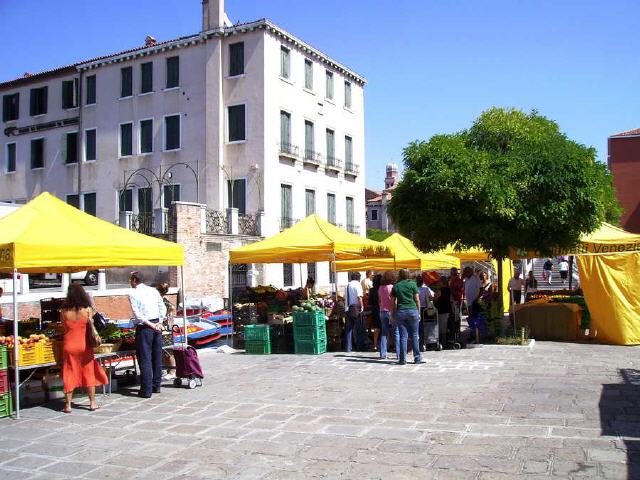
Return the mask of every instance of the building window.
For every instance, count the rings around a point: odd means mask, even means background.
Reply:
[[[119,191],[119,212],[133,211],[133,198],[132,189],[125,189]]]
[[[47,112],[47,107],[48,87],[44,87],[36,88],[30,90],[30,115],[34,116],[48,113]]]
[[[229,76],[235,76],[244,74],[244,42],[237,42],[229,45]]]
[[[140,153],[142,154],[151,153],[153,150],[153,119],[140,120]]]
[[[327,70],[326,73],[326,95],[325,95],[327,99],[333,99],[334,97],[333,73]]]
[[[141,81],[140,92],[141,94],[153,92],[153,62],[147,62],[140,65],[141,69]]]
[[[95,216],[97,215],[96,194],[95,192],[93,193],[83,193],[84,212]]]
[[[121,69],[121,92],[120,97],[123,98],[132,96],[133,89],[132,88],[132,67],[126,67]]]
[[[313,63],[310,59],[305,59],[305,88],[309,90],[313,90]]]
[[[152,187],[145,187],[143,188],[138,188],[138,214],[152,214]]]
[[[165,142],[164,149],[165,151],[174,150],[180,149],[181,145],[181,134],[180,115],[174,115],[164,117],[165,123]]]
[[[345,80],[344,85],[344,106],[347,108],[351,108],[352,104],[352,98],[351,83]]]
[[[80,208],[79,201],[79,195],[77,194],[68,194],[70,195],[66,195],[66,203],[74,207],[79,209]]]
[[[336,199],[335,194],[329,193],[327,196],[327,220],[329,223],[336,224]]]
[[[227,181],[227,203],[229,207],[238,209],[238,214],[242,215],[246,214],[246,179],[237,179],[232,181]]]
[[[356,228],[354,222],[354,199],[351,197],[346,197],[346,216],[347,230],[352,233],[357,233]]]
[[[283,264],[283,284],[285,287],[292,286],[293,284],[293,264]]]
[[[133,124],[131,123],[120,124],[120,157],[132,156],[133,152],[133,144],[132,140],[133,136]]]
[[[78,134],[79,133],[75,132],[65,134],[65,164],[71,164],[78,163]]]
[[[96,103],[96,75],[86,76],[86,105],[91,105]]]
[[[19,118],[19,92],[14,94],[6,95],[3,96],[3,120],[4,122],[16,120]]]
[[[9,173],[16,171],[16,143],[10,143],[6,145],[5,160],[5,172]]]
[[[291,117],[290,113],[281,110],[280,115],[280,133],[281,151],[291,153]]]
[[[352,138],[348,136],[345,136],[345,165],[347,169],[352,168],[353,168],[353,153]]]
[[[246,141],[245,110],[245,104],[228,107],[228,122],[229,142],[242,141]]]
[[[35,169],[44,168],[45,164],[44,157],[44,150],[45,146],[44,144],[45,140],[43,138],[31,140],[31,169]]]
[[[307,266],[307,278],[311,278],[315,281],[317,276],[316,263],[308,263]]]
[[[335,132],[330,129],[326,129],[326,153],[327,163],[331,165],[335,164]]]
[[[180,64],[178,55],[173,57],[168,57],[166,60],[166,88],[174,88],[179,86],[180,79],[179,70],[179,66]]]
[[[311,189],[305,189],[305,210],[306,216],[312,215],[316,213],[316,206],[315,191]]]
[[[376,221],[378,220],[378,210],[376,209],[372,209],[371,212],[371,220]]]
[[[78,106],[78,79],[62,81],[62,108],[67,109],[74,108]]]
[[[292,189],[291,185],[281,184],[281,230],[287,228],[291,227],[293,225],[292,214]]]
[[[97,157],[96,129],[90,129],[85,131],[85,161],[95,161]]]
[[[176,201],[180,201],[181,192],[180,189],[180,185],[164,185],[163,190],[163,204],[164,208],[170,208],[172,202]]]
[[[313,158],[315,153],[314,136],[314,126],[313,122],[309,121],[305,121],[305,158]]]
[[[280,75],[282,78],[289,79],[290,77],[290,50],[282,45],[281,47],[281,68]]]

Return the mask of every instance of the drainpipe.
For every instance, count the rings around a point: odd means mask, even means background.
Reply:
[[[82,168],[84,157],[84,149],[83,145],[84,139],[82,124],[82,119],[83,103],[82,99],[83,71],[81,68],[79,74],[79,78],[77,98],[78,106],[78,121],[79,129],[77,146],[78,144],[78,162],[77,166],[78,170],[77,181],[78,201],[79,209],[84,211],[84,199],[82,193]]]

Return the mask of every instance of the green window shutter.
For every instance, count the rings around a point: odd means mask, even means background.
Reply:
[[[291,226],[292,207],[291,200],[291,186],[282,184],[281,187],[281,216],[283,223],[283,227],[287,228]]]
[[[246,140],[245,115],[245,105],[236,105],[228,107],[228,122],[229,142]]]
[[[283,46],[281,48],[281,75],[283,78],[290,79],[290,50]]]
[[[314,142],[314,124],[309,121],[305,121],[305,156],[308,158],[312,157],[315,149]]]
[[[348,166],[353,166],[353,159],[352,142],[352,138],[348,136],[345,136],[345,165]]]
[[[335,157],[335,139],[334,132],[328,128],[326,131],[326,150],[327,160],[332,161]]]
[[[92,75],[87,77],[86,78],[86,105],[96,104],[96,75]]]
[[[92,215],[95,216],[97,215],[96,193],[83,193],[84,205],[84,212]]]
[[[85,161],[91,161],[96,160],[97,156],[96,135],[96,130],[92,129],[85,132]]]
[[[239,75],[244,74],[244,42],[240,42],[229,45],[229,76],[235,76]]]
[[[166,59],[166,88],[171,88],[178,87],[180,82],[179,67],[180,64],[179,60],[179,56],[174,56]]]
[[[165,117],[165,150],[172,150],[179,149],[181,145],[180,132],[180,115],[174,115]]]
[[[310,89],[308,90],[313,90],[313,63],[311,60],[305,59],[305,88]]]
[[[327,99],[333,99],[334,95],[333,77],[333,73],[329,71],[326,71],[326,95],[325,95]]]
[[[132,67],[126,67],[121,69],[121,92],[120,97],[122,98],[132,96]]]
[[[141,65],[141,82],[140,93],[148,93],[153,91],[153,62],[147,62],[142,64]]]
[[[16,169],[16,143],[7,144],[6,150],[7,154],[6,165],[6,172],[14,172]]]
[[[345,98],[344,103],[345,107],[350,108],[351,108],[352,104],[351,91],[351,83],[346,81],[344,82],[345,92]]]
[[[153,120],[151,119],[140,121],[140,153],[151,153],[153,150]]]
[[[280,113],[280,121],[281,133],[280,137],[281,141],[281,146],[284,148],[288,147],[291,143],[290,128],[291,117],[289,113],[282,111]]]
[[[123,157],[132,155],[133,151],[132,140],[132,123],[120,125],[120,156]]]
[[[138,213],[152,213],[152,188],[148,187],[138,188]]]
[[[347,228],[351,231],[353,231],[354,223],[354,199],[350,197],[346,197],[346,212]]]
[[[309,189],[305,190],[305,200],[306,216],[310,215],[315,214],[316,209],[315,200],[315,191],[313,190],[307,190]]]
[[[335,195],[333,194],[327,194],[327,219],[330,223],[335,224],[336,222],[336,210]]]

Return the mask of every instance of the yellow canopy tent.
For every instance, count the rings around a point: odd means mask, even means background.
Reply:
[[[18,320],[17,283],[18,273],[55,272],[69,272],[108,267],[120,267],[132,265],[153,265],[176,266],[184,264],[184,251],[183,246],[127,230],[85,213],[45,192],[14,212],[0,219],[0,272],[13,272],[13,295],[14,337],[18,337]],[[15,403],[16,415],[19,419],[19,368],[15,369]],[[19,342],[14,343],[15,366],[19,367]]]
[[[311,215],[293,226],[267,239],[234,249],[230,251],[230,263],[234,264],[251,263],[303,263],[340,260],[359,259],[365,257],[391,257],[388,248],[378,242],[364,238],[333,225],[316,215]]]
[[[436,253],[426,254],[419,251],[411,241],[398,233],[394,233],[383,241],[381,243],[389,248],[394,255],[394,258],[371,258],[359,260],[349,260],[336,262],[336,271],[340,272],[351,271],[376,270],[393,270],[403,268],[418,270],[437,270],[448,269],[452,267],[460,268],[460,260],[456,257],[440,253]]]

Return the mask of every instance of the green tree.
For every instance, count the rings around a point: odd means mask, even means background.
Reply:
[[[372,240],[379,241],[379,242],[384,240],[390,236],[392,232],[388,232],[383,230],[372,228],[368,228],[366,234],[367,232],[367,238]]]
[[[405,174],[395,191],[387,210],[400,231],[410,235],[416,245],[424,251],[439,250],[451,242],[460,248],[479,247],[488,251],[497,259],[506,258],[510,247],[538,251],[545,256],[555,248],[569,248],[575,246],[582,234],[592,232],[605,220],[613,221],[621,214],[606,167],[596,161],[595,150],[571,140],[560,130],[557,124],[534,111],[527,113],[514,109],[492,108],[482,113],[469,130],[447,135],[436,135],[428,141],[415,141],[404,149]]]

